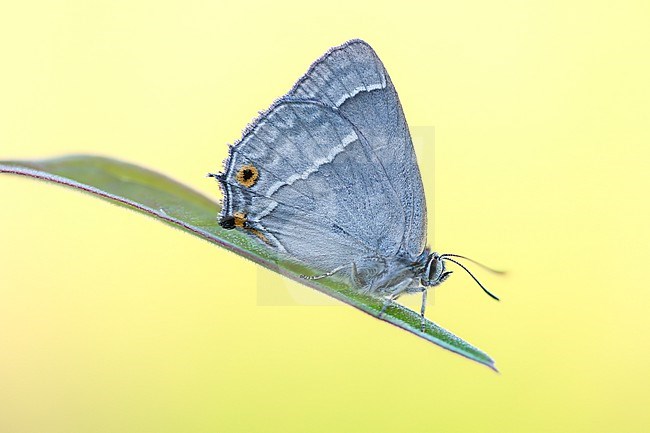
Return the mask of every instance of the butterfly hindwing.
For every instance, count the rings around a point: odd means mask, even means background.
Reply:
[[[225,197],[221,218],[249,231],[253,235],[300,261],[318,265],[326,270],[351,263],[355,257],[396,254],[403,236],[402,223],[404,216],[396,197],[376,156],[365,139],[354,126],[333,108],[315,101],[290,99],[278,101],[249,128],[242,139],[232,147],[224,173],[219,177]]]

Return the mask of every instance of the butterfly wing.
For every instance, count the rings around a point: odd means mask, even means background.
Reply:
[[[353,124],[367,141],[378,159],[398,200],[390,206],[401,205],[404,215],[401,249],[413,257],[418,256],[426,246],[426,205],[421,178],[407,123],[396,91],[382,63],[372,48],[362,40],[351,40],[329,51],[314,63],[308,71],[295,85],[287,96],[317,100],[338,110],[340,114]]]
[[[220,222],[225,228],[240,227],[275,248],[300,261],[317,266],[326,271],[350,264],[354,258],[372,256],[390,256],[397,253],[403,236],[402,222],[405,217],[396,197],[377,157],[359,130],[333,108],[315,101],[288,99],[278,101],[246,130],[242,139],[231,147],[224,172],[218,176],[225,197]]]

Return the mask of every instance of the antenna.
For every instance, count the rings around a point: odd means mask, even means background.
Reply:
[[[474,280],[489,296],[498,301],[499,301],[499,298],[493,294],[483,286],[483,285],[464,265],[459,262],[449,258],[447,257],[452,256],[456,256],[454,255],[446,254],[440,257],[448,256],[444,258],[444,260],[449,261],[458,265],[459,266],[469,274]]]

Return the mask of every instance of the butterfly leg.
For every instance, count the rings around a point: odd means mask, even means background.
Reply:
[[[364,287],[364,283],[359,273],[355,262],[352,262],[351,267],[351,278],[352,282],[355,286],[359,288]]]
[[[402,294],[400,293],[396,293],[398,294],[392,294],[388,296],[384,297],[384,303],[381,310],[378,316],[380,319],[388,307],[389,306],[394,303],[397,298]]]
[[[383,299],[385,299],[384,304],[382,308],[378,317],[381,317],[386,310],[389,305],[393,303],[400,296],[407,291],[408,287],[412,284],[412,280],[406,279],[400,283],[392,288],[390,294]]]
[[[426,287],[422,287],[422,301],[420,314],[421,316],[421,331],[424,332],[426,328],[426,324],[425,311],[426,307],[427,295],[428,291]]]
[[[347,266],[340,266],[326,273],[320,275],[316,275],[310,276],[301,274],[300,277],[301,278],[308,280],[317,280],[331,276],[338,272],[346,267]]]

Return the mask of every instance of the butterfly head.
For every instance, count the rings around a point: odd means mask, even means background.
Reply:
[[[501,271],[497,271],[487,267],[469,258],[455,254],[440,254],[433,252],[427,256],[425,264],[420,277],[421,285],[425,287],[437,286],[446,280],[453,272],[446,270],[445,262],[451,262],[457,265],[468,273],[481,288],[491,297],[496,300],[500,300],[496,296],[486,289],[483,285],[469,270],[469,269],[455,259],[463,259],[468,260],[494,273],[504,273]]]
[[[435,286],[439,285],[451,275],[452,271],[447,271],[445,265],[444,258],[436,252],[434,252],[428,255],[421,277],[421,284],[426,287]]]

